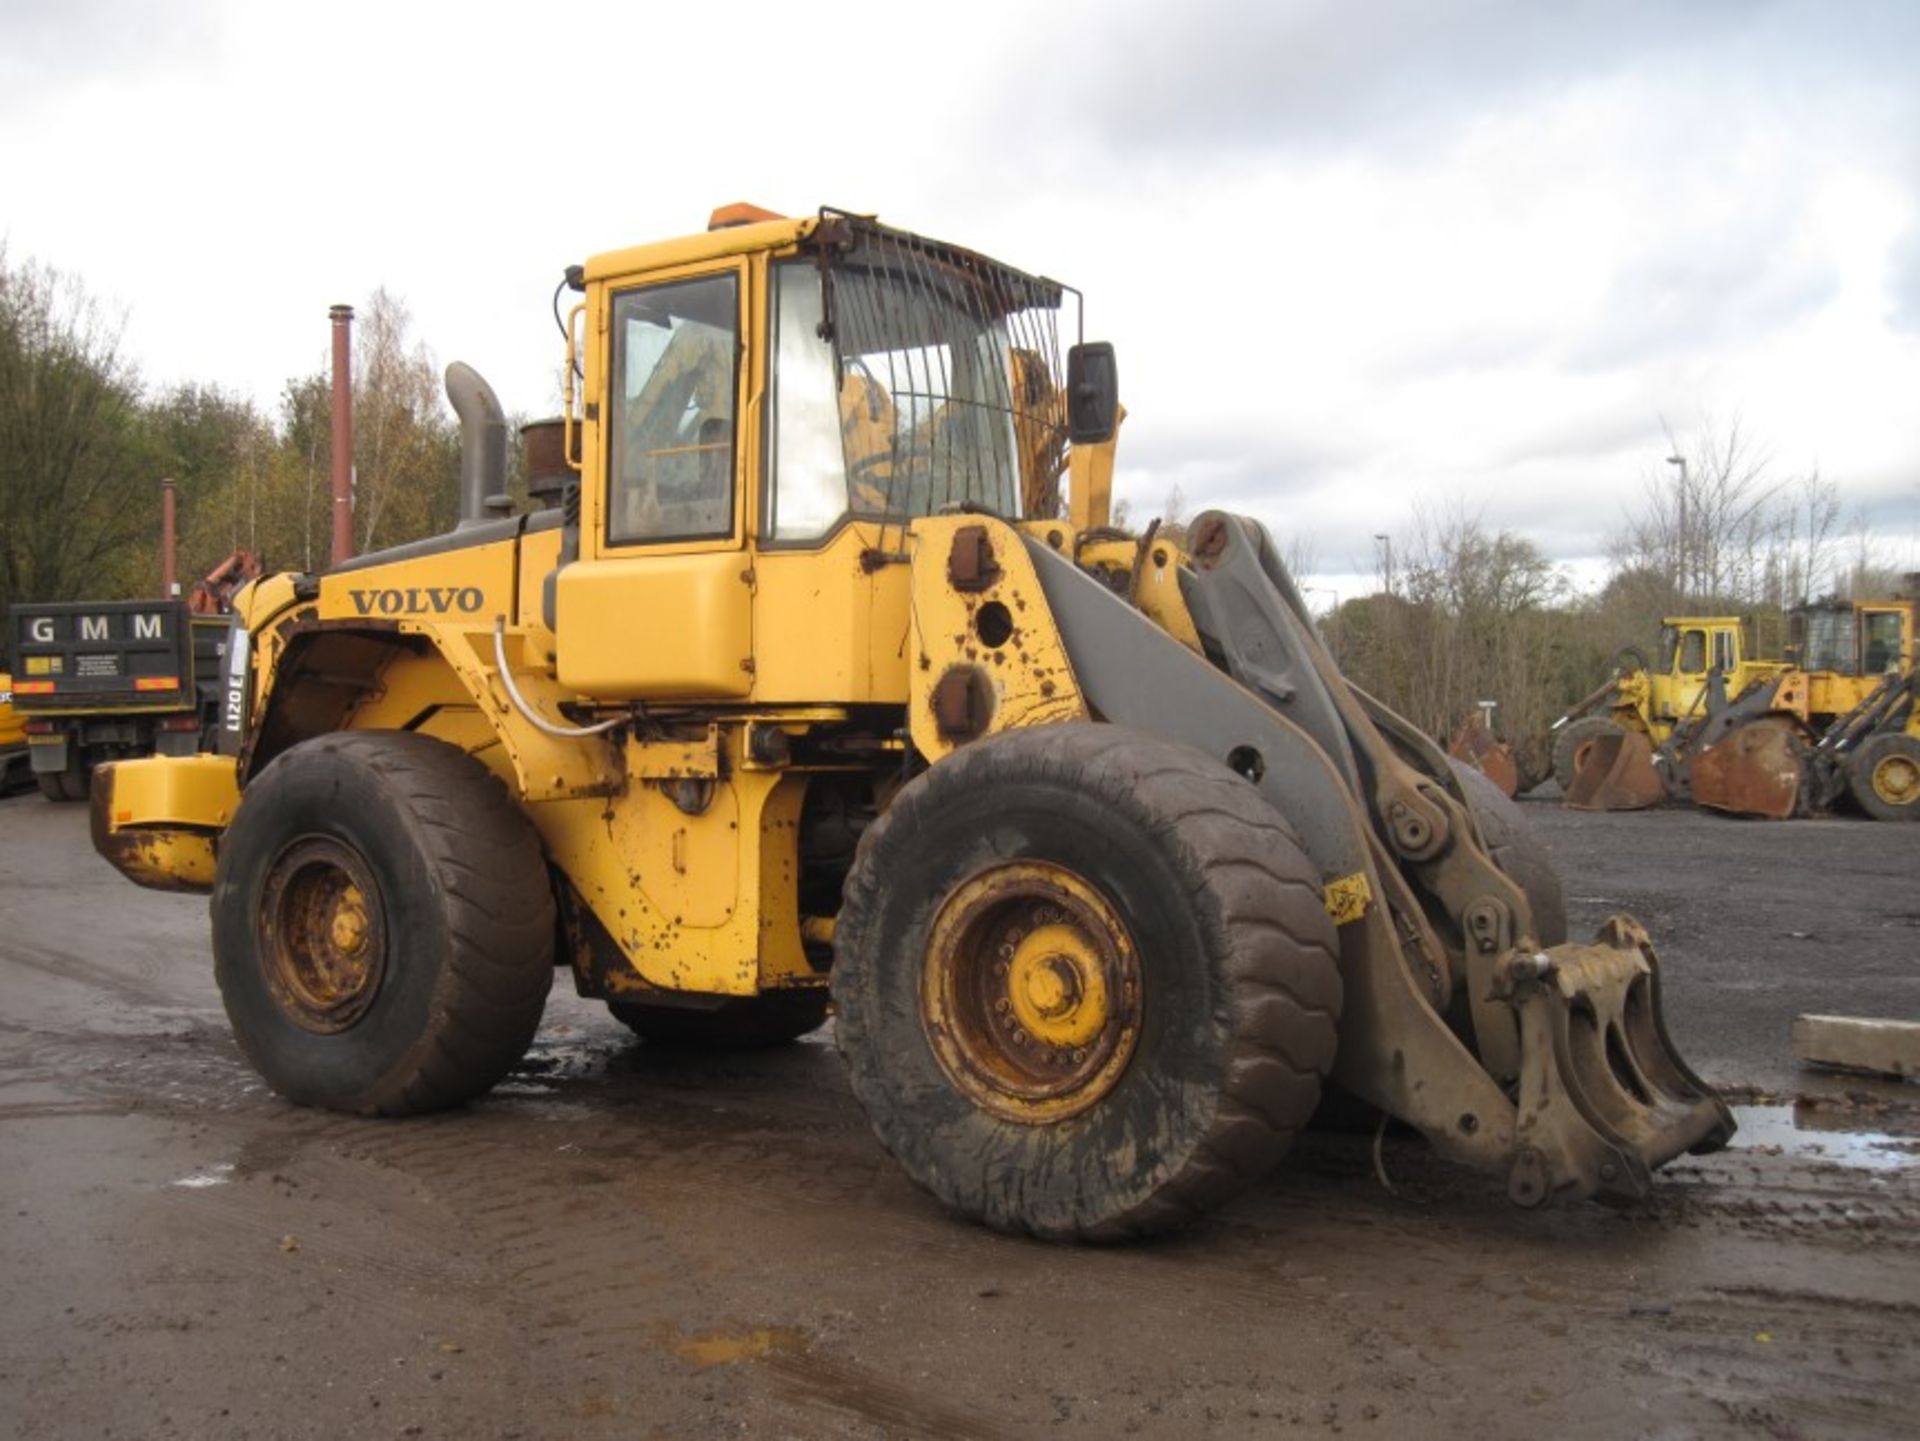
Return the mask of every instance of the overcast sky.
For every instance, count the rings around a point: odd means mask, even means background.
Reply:
[[[1920,4],[1462,0],[1040,3],[849,6],[270,4],[185,0],[0,0],[0,230],[10,257],[54,263],[126,314],[126,343],[152,386],[194,379],[274,404],[285,379],[325,364],[328,303],[393,290],[440,361],[463,358],[489,376],[510,410],[551,411],[559,350],[548,301],[563,266],[594,252],[700,229],[714,204],[743,199],[794,214],[832,203],[969,245],[1086,290],[1088,335],[1117,343],[1127,407],[1119,485],[1148,514],[1179,484],[1190,507],[1234,506],[1310,541],[1324,580],[1373,565],[1375,532],[1405,530],[1415,506],[1472,508],[1590,576],[1626,501],[1664,468],[1663,419],[1683,436],[1737,416],[1785,476],[1819,468],[1910,564],[1920,565]]]

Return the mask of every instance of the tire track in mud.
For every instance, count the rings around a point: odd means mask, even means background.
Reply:
[[[1910,1350],[1920,1307],[1912,1303],[1885,1303],[1794,1288],[1712,1286],[1677,1301],[1657,1321],[1657,1344],[1649,1345],[1648,1369],[1686,1385],[1712,1401],[1729,1421],[1750,1434],[1790,1438],[1836,1435],[1863,1438],[1910,1438],[1920,1384]]]
[[[1278,1303],[1364,1369],[1362,1396],[1395,1403],[1398,1420],[1458,1415],[1431,1395],[1458,1389],[1460,1347],[1496,1343],[1524,1305],[1638,1360],[1648,1378],[1712,1399],[1730,1425],[1773,1434],[1894,1434],[1873,1391],[1892,1363],[1873,1358],[1863,1382],[1818,1348],[1867,1355],[1911,1314],[1849,1311],[1843,1302],[1690,1290],[1660,1315],[1629,1314],[1629,1293],[1563,1279],[1532,1285],[1492,1278],[1473,1294],[1484,1310],[1439,1344],[1420,1315],[1392,1312],[1391,1277],[1366,1257],[1391,1253],[1404,1276],[1532,1264],[1554,1245],[1596,1253],[1690,1229],[1819,1250],[1917,1249],[1920,1213],[1909,1172],[1887,1177],[1765,1154],[1704,1158],[1665,1172],[1655,1202],[1630,1219],[1592,1210],[1530,1218],[1505,1211],[1488,1187],[1414,1151],[1390,1158],[1402,1199],[1380,1193],[1360,1142],[1316,1139],[1272,1181],[1195,1236],[1117,1252],[1056,1252],[961,1226],[912,1189],[871,1142],[855,1107],[806,1049],[751,1061],[661,1061],[648,1048],[570,1029],[546,1038],[493,1099],[442,1116],[380,1122],[285,1106],[254,1078],[223,1029],[209,1023],[158,1036],[0,1028],[0,1073],[57,1084],[70,1100],[23,1099],[20,1117],[71,1104],[75,1114],[141,1114],[202,1126],[210,1149],[258,1147],[247,1173],[283,1172],[335,1207],[333,1232],[310,1243],[308,1259],[349,1305],[385,1307],[424,1327],[437,1312],[429,1293],[475,1311],[532,1376],[561,1377],[576,1431],[630,1425],[648,1386],[697,1387],[701,1373],[659,1340],[662,1324],[727,1331],[790,1326],[808,1339],[734,1363],[714,1405],[732,1419],[793,1405],[835,1426],[969,1438],[1002,1435],[991,1416],[955,1409],[867,1360],[890,1350],[884,1331],[834,1324],[835,1278],[809,1281],[810,1259],[846,1252],[846,1215],[857,1211],[864,1250],[896,1259],[901,1290],[953,1288],[983,1273],[1018,1304],[1066,1281],[1084,1285],[1086,1305],[1168,1317],[1202,1306],[1212,1327],[1270,1326]],[[170,1210],[232,1233],[238,1284],[283,1284],[290,1264],[276,1247],[288,1200],[242,1183],[167,1197]],[[1792,1359],[1749,1338],[1767,1327],[1795,1339]],[[530,1424],[554,1403],[552,1383],[528,1404]],[[372,1218],[359,1228],[338,1223],[340,1204]]]
[[[692,1267],[724,1274],[727,1258],[688,1250],[681,1238],[705,1229],[676,1222],[723,1207],[749,1226],[810,1209],[837,1218],[892,1167],[877,1155],[867,1175],[820,1171],[817,1150],[822,1134],[866,1136],[828,1118],[834,1107],[803,1106],[799,1126],[762,1112],[793,1097],[756,1064],[724,1066],[750,1074],[717,1115],[709,1068],[698,1062],[660,1089],[654,1077],[609,1076],[590,1067],[580,1082],[551,1083],[545,1046],[496,1098],[464,1111],[400,1121],[371,1120],[286,1106],[260,1085],[223,1032],[187,1039],[41,1032],[15,1037],[3,1055],[6,1070],[30,1064],[37,1074],[98,1099],[73,1103],[93,1110],[270,1131],[282,1170],[310,1186],[326,1170],[335,1199],[369,1171],[443,1214],[477,1273],[455,1292],[500,1313],[538,1367],[581,1379],[585,1394],[605,1396],[631,1368],[634,1352],[654,1351],[654,1370],[683,1373],[687,1365],[652,1342],[664,1318],[648,1307],[648,1291]],[[900,1383],[813,1344],[749,1363],[766,1389],[793,1404],[867,1422],[881,1432],[989,1438],[1004,1434],[975,1416],[946,1408]],[[240,1181],[167,1197],[170,1210],[232,1232],[231,1263],[237,1284],[284,1282],[288,1263],[277,1244],[288,1210],[251,1194]],[[403,1292],[450,1287],[443,1256],[410,1263],[408,1233],[355,1244],[337,1233],[308,1247],[327,1256],[326,1281],[345,1301],[392,1308]],[[893,1241],[954,1260],[965,1247],[927,1242],[953,1223],[933,1213],[880,1226]],[[604,1092],[611,1078],[618,1096],[583,1104],[568,1092]]]

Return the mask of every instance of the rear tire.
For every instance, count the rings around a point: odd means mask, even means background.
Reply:
[[[1537,837],[1519,808],[1482,774],[1468,766],[1455,764],[1454,769],[1482,838],[1495,864],[1525,891],[1540,944],[1550,947],[1565,942],[1568,932],[1563,888],[1545,845]]]
[[[608,1001],[609,1012],[646,1042],[657,1046],[690,1050],[729,1051],[758,1049],[789,1043],[820,1028],[827,1018],[828,996],[824,988],[804,990],[774,991],[755,996],[731,998],[710,1009],[625,1001]]]
[[[1588,716],[1572,722],[1560,731],[1554,742],[1552,756],[1553,775],[1563,794],[1571,790],[1581,764],[1594,741],[1600,737],[1624,733],[1625,728],[1611,718],[1603,716]]]
[[[250,784],[222,844],[211,905],[217,978],[237,1042],[274,1091],[297,1103],[368,1115],[414,1114],[450,1107],[487,1091],[523,1056],[537,1028],[551,983],[554,911],[547,870],[537,835],[498,779],[463,751],[413,733],[368,731],[330,734],[289,748]]]
[[[1192,1220],[1268,1172],[1312,1114],[1335,1053],[1341,992],[1336,935],[1317,874],[1284,821],[1243,778],[1202,753],[1110,725],[1070,724],[1014,732],[973,743],[906,786],[862,838],[837,925],[832,980],[839,1043],[855,1090],[881,1141],[914,1180],[951,1208],[992,1227],[1054,1239],[1112,1240],[1160,1231]]]
[[[84,800],[89,797],[91,768],[70,748],[68,763],[64,770],[53,772],[35,772],[35,780],[43,797],[52,802],[70,802]]]
[[[1874,819],[1884,821],[1920,821],[1920,739],[1903,733],[1890,733],[1871,737],[1856,751],[1847,766],[1848,788],[1861,809]]]

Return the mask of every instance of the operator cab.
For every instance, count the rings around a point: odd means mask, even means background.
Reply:
[[[907,525],[916,518],[965,509],[1012,519],[1058,516],[1070,444],[1108,441],[1118,421],[1110,348],[1075,345],[1062,361],[1058,320],[1066,288],[964,250],[838,212],[792,221],[753,211],[738,223],[717,213],[708,235],[598,257],[578,272],[584,297],[569,328],[569,373],[578,359],[586,393],[570,427],[581,478],[580,504],[554,571],[548,619],[560,681],[584,696],[667,700],[780,699],[784,684],[752,639],[776,608],[783,624],[807,607],[831,634],[856,634],[845,613],[863,606],[892,627],[892,601],[874,588],[905,590],[902,577],[867,579],[905,559]],[[840,700],[878,699],[877,662],[867,655],[838,657]],[[849,556],[783,591],[783,556],[845,548]],[[793,695],[820,696],[818,675],[792,675]],[[577,346],[575,326],[605,343]]]

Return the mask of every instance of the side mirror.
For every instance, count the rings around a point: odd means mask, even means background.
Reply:
[[[1068,354],[1067,379],[1069,439],[1075,444],[1096,444],[1112,439],[1117,423],[1118,403],[1117,366],[1113,344],[1105,342],[1088,342],[1071,347]]]

